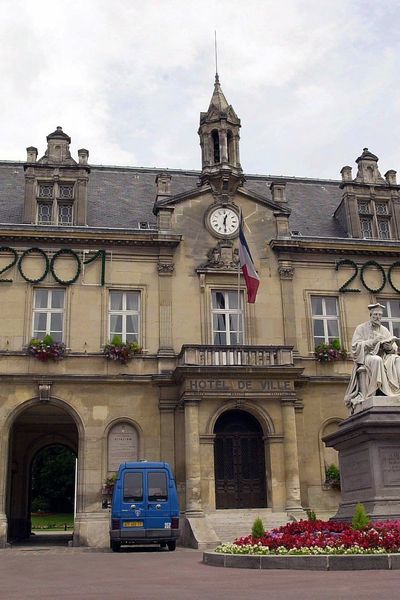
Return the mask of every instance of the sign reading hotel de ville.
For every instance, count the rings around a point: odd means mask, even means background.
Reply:
[[[195,379],[187,379],[185,382],[185,389],[187,392],[200,393],[208,393],[213,392],[218,394],[226,392],[242,394],[249,393],[262,393],[275,396],[283,395],[294,390],[294,382],[289,380],[271,379],[227,379],[197,378]]]
[[[138,438],[137,433],[134,427],[127,423],[121,423],[116,425],[110,430],[108,438],[108,471],[115,471],[119,469],[120,464],[129,461],[138,461]]]

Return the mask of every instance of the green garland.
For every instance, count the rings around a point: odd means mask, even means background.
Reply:
[[[342,293],[351,292],[360,292],[360,289],[356,288],[347,288],[347,285],[351,283],[356,277],[358,272],[358,268],[355,262],[350,259],[345,259],[338,261],[335,266],[335,270],[338,271],[341,265],[347,265],[354,268],[354,274],[339,288],[339,292],[344,292]]]
[[[4,247],[0,247],[0,253],[3,252],[10,252],[14,257],[12,261],[7,265],[0,270],[0,275],[11,268],[16,264],[18,259],[18,255],[15,249],[12,248],[7,246],[2,246]],[[13,282],[13,279],[0,279],[0,283],[7,282]]]
[[[45,279],[49,272],[49,260],[46,253],[42,249],[38,248],[29,248],[23,252],[18,262],[18,269],[21,275],[27,282],[35,284],[39,283]],[[24,257],[34,252],[36,252],[42,255],[45,260],[45,269],[44,274],[40,277],[36,279],[32,279],[27,277],[23,271],[22,264]]]
[[[384,287],[386,283],[386,277],[385,272],[382,266],[374,260],[370,260],[365,263],[360,270],[360,278],[362,283],[366,289],[372,293],[377,293],[381,292]],[[377,288],[370,288],[365,281],[364,276],[364,270],[370,266],[374,266],[381,272],[383,281],[381,286]]]
[[[64,285],[69,285],[74,283],[78,278],[81,272],[81,264],[80,259],[77,253],[71,249],[66,248],[62,248],[54,254],[50,262],[50,271],[54,278],[59,284]],[[77,264],[77,268],[75,276],[68,280],[63,280],[58,277],[55,271],[54,266],[56,260],[60,255],[71,254],[75,260]]]
[[[394,290],[398,293],[400,293],[400,289],[395,286],[392,280],[392,270],[397,267],[400,267],[400,261],[396,261],[390,266],[387,277],[390,284]]]

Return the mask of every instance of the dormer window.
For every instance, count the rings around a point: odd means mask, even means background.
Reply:
[[[376,202],[375,204],[376,214],[379,215],[387,215],[389,214],[388,210],[388,206],[386,202]]]
[[[388,202],[379,201],[358,200],[358,211],[360,218],[361,236],[365,239],[378,239],[387,240],[392,238],[390,222],[390,208]]]
[[[370,214],[369,203],[368,201],[358,201],[358,210],[359,214]]]
[[[53,194],[54,186],[52,183],[40,183],[39,186],[38,197],[40,198],[51,199],[53,198]]]
[[[67,182],[38,182],[37,201],[37,217],[36,222],[40,225],[52,225],[73,226],[73,211],[74,189],[74,184]]]
[[[364,218],[360,218],[360,223],[361,227],[362,237],[368,239],[373,238],[372,222],[372,218],[370,217],[362,217]]]
[[[388,219],[379,219],[378,217],[377,221],[378,227],[378,235],[380,239],[388,240],[391,239],[390,227]]]

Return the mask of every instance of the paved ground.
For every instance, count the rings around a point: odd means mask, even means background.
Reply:
[[[236,570],[202,565],[202,552],[178,548],[175,552],[161,551],[154,549],[129,549],[120,553],[91,552],[83,549],[49,546],[37,544],[0,550],[0,598],[8,600],[21,599],[67,599],[158,600],[373,600],[398,600],[400,596],[400,571],[336,572],[272,571]]]

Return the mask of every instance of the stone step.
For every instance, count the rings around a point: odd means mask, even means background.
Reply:
[[[286,512],[274,512],[270,509],[222,509],[211,512],[207,514],[207,519],[219,539],[223,542],[230,542],[239,537],[250,535],[253,524],[256,518],[260,517],[266,530],[269,530],[280,526],[288,522],[289,518]]]

